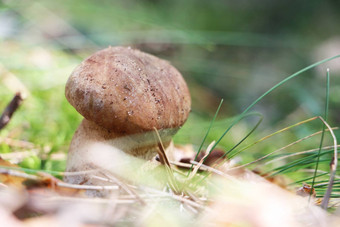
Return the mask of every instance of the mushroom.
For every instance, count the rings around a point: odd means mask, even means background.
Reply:
[[[181,74],[168,62],[151,55],[129,47],[110,47],[95,53],[85,60],[73,71],[66,84],[65,94],[68,101],[84,118],[73,137],[68,154],[67,171],[81,171],[91,169],[101,164],[93,163],[89,160],[82,161],[82,156],[99,151],[89,149],[91,144],[100,143],[114,147],[113,151],[120,151],[133,156],[149,160],[156,154],[159,142],[155,136],[155,128],[159,133],[165,147],[169,145],[172,137],[185,122],[190,111],[191,100],[188,88]],[[84,179],[69,177],[64,180],[73,183],[78,183]]]

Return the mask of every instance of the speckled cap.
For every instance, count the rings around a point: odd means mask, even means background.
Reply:
[[[175,129],[183,125],[187,118],[190,111],[191,101],[189,90],[181,74],[168,62],[146,53],[127,47],[110,47],[97,52],[82,62],[72,73],[66,84],[65,94],[68,101],[74,106],[76,110],[88,120],[93,122],[102,127],[117,133],[139,133],[153,130],[154,127],[158,129]]]

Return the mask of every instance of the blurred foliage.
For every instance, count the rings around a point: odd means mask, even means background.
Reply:
[[[110,45],[130,45],[168,60],[181,71],[189,84],[193,101],[192,113],[187,123],[174,138],[177,143],[191,143],[198,147],[202,140],[221,98],[225,100],[221,113],[207,140],[207,144],[218,139],[230,122],[229,118],[238,114],[248,105],[266,90],[290,74],[316,61],[339,54],[340,50],[339,2],[334,0],[322,1],[311,0],[295,1],[282,1],[260,0],[256,1],[156,0],[139,0],[93,1],[87,0],[33,1],[5,0],[0,2],[0,63],[2,68],[16,77],[26,86],[30,94],[5,130],[0,132],[2,137],[9,137],[32,142],[38,147],[42,168],[63,170],[65,162],[61,160],[51,162],[49,158],[53,153],[65,153],[74,132],[81,119],[80,115],[69,105],[64,97],[64,84],[75,66],[83,59],[95,51]],[[264,123],[257,134],[249,138],[246,143],[250,143],[274,131],[313,116],[323,114],[325,95],[325,79],[326,68],[330,67],[332,78],[330,112],[330,125],[340,124],[340,103],[339,98],[340,74],[339,59],[309,71],[272,93],[254,108],[264,114]],[[321,129],[320,122],[301,126],[272,139],[243,154],[243,161],[250,161],[302,137]],[[220,145],[223,149],[228,150],[244,137],[254,124],[254,120],[250,118],[237,125],[223,140]],[[0,83],[0,109],[3,109],[14,93],[5,83]],[[313,141],[290,150],[294,151],[318,146],[318,138]],[[2,143],[0,152],[10,152],[12,148]]]

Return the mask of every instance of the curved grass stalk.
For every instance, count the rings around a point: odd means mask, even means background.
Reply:
[[[304,154],[312,153],[319,150],[319,148],[315,148],[317,149],[312,149],[304,151],[298,152],[291,154],[286,155],[276,158],[265,163],[262,165],[267,165],[277,161],[279,161],[287,158],[296,156]],[[326,147],[322,147],[322,150],[326,151],[328,153],[334,149],[330,149],[334,147],[332,146],[324,146]],[[340,145],[338,145],[338,148],[340,148]],[[315,169],[312,170],[315,171]],[[322,132],[318,133],[319,134]]]
[[[300,170],[300,172],[314,173],[315,169],[303,169],[305,170]],[[328,175],[331,174],[329,172],[321,170],[317,170],[319,171],[317,172],[321,174],[324,173]],[[340,175],[335,175],[335,178],[340,179]],[[339,145],[338,146],[339,148]]]
[[[241,119],[243,119],[249,116],[259,116],[260,118],[256,124],[247,134],[247,135],[242,138],[239,142],[226,152],[225,153],[221,158],[217,159],[216,163],[217,163],[231,152],[236,148],[250,136],[257,128],[261,123],[263,119],[263,115],[261,113],[253,112],[254,113],[249,113],[244,115]],[[214,148],[211,148],[207,156],[210,154],[213,149]],[[215,143],[213,147],[215,147]]]
[[[256,130],[261,123],[263,119],[263,115],[259,113],[254,112],[254,113],[247,115],[244,117],[252,115],[259,116],[260,118],[256,124],[246,136],[244,137],[235,145],[222,156],[222,158],[226,156],[230,153],[242,143]],[[234,156],[233,154],[232,157]]]
[[[309,155],[311,156],[301,158],[297,160],[293,161],[286,165],[278,167],[273,170],[268,171],[264,174],[270,174],[270,176],[274,176],[280,174],[280,173],[289,172],[295,171],[303,168],[310,167],[310,166],[315,164],[315,159],[317,158],[317,154],[316,154]],[[328,161],[326,160],[322,160],[322,162]],[[273,174],[273,171],[277,171],[275,172]],[[292,168],[297,167],[294,169]],[[291,171],[288,171],[289,170]]]
[[[326,101],[324,117],[325,115],[325,120],[326,122],[328,117],[329,99],[329,94],[330,80],[329,69],[327,69],[327,73],[326,92]],[[321,136],[319,148],[316,164],[315,168],[314,177],[315,177],[319,166],[320,154],[323,143],[324,138],[324,134],[326,126],[326,124],[324,124],[322,130],[323,131]],[[313,178],[312,184],[311,187],[311,192],[309,197],[309,201],[311,199],[312,193],[314,186],[315,182],[315,178]]]
[[[330,164],[330,169],[331,173],[330,175],[329,184],[325,195],[324,196],[321,206],[323,209],[327,209],[329,201],[331,194],[335,176],[336,172],[337,164],[338,160],[337,149],[337,140],[335,135],[333,131],[327,122],[321,117],[319,117],[320,119],[326,126],[329,130],[333,138],[334,146],[334,155],[332,160]],[[313,184],[312,186],[312,191],[313,189]],[[318,160],[319,162],[319,159]]]
[[[301,183],[304,183],[309,182],[307,181],[313,179],[314,176],[307,178],[297,181],[294,182],[289,184],[289,185],[293,185]],[[316,175],[316,178],[328,175],[330,174],[327,172],[322,172],[324,173],[320,173],[319,175]],[[314,168],[313,171],[314,173]]]
[[[221,158],[217,159],[215,163],[219,163],[219,161],[233,150],[248,138],[257,128],[261,123],[263,119],[263,115],[259,113],[255,112],[253,113],[249,113],[244,115],[241,119],[244,119],[245,117],[252,116],[252,115],[259,116],[260,118],[256,124],[246,136],[242,139],[232,148],[225,153]],[[205,176],[204,176],[202,180],[197,183],[199,183],[206,179],[210,174],[210,173]],[[213,149],[214,148],[211,148],[208,154],[206,157],[210,154]],[[221,163],[216,166],[223,164]],[[212,147],[216,147],[214,146],[216,145],[212,146]]]
[[[235,167],[229,170],[234,170],[236,169],[243,168],[250,165],[263,160],[270,156],[271,155],[299,143],[314,136],[319,134],[323,132],[324,131],[321,131],[317,132],[302,138],[291,143],[272,152],[271,152],[256,160],[239,166]],[[266,139],[267,139],[276,134],[277,134],[276,132],[268,136],[264,137]],[[258,141],[260,142],[264,140],[263,138],[261,139],[250,145],[253,145],[257,143]],[[298,125],[296,124],[290,127],[284,128],[288,130],[289,129],[292,127],[294,127]],[[280,130],[278,131],[282,132],[282,130]],[[317,119],[317,117],[313,119]],[[306,123],[305,121],[304,123]],[[248,149],[248,146],[247,147]]]
[[[243,151],[263,141],[272,137],[273,136],[283,132],[300,125],[307,123],[316,119],[317,119],[317,117],[313,117],[306,120],[302,121],[290,126],[284,128],[273,133],[262,138],[247,146],[241,149],[231,156],[232,157],[233,157]],[[271,153],[267,155],[269,156]],[[273,153],[277,151],[272,152]],[[280,149],[282,149],[281,147]]]
[[[220,103],[211,122],[207,131],[198,149],[194,160],[197,160],[197,158],[203,146],[210,131],[212,127],[212,125],[213,125],[218,114],[223,102],[223,99],[221,99]],[[188,178],[190,173],[192,170],[193,166],[192,164],[187,174],[187,176]]]

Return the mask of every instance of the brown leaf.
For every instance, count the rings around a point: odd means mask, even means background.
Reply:
[[[300,196],[305,197],[312,195],[313,199],[314,198],[316,197],[316,193],[314,188],[313,187],[313,191],[312,188],[309,184],[304,183],[302,187],[299,188],[296,192],[296,194]],[[312,193],[310,192],[312,191]]]
[[[1,182],[6,185],[9,186],[15,187],[17,189],[23,189],[23,185],[22,183],[27,179],[23,177],[10,175],[11,169],[9,168],[1,168],[2,167],[8,167],[15,168],[19,168],[19,166],[13,164],[5,160],[0,157],[0,169],[1,170],[0,175],[0,182]]]

